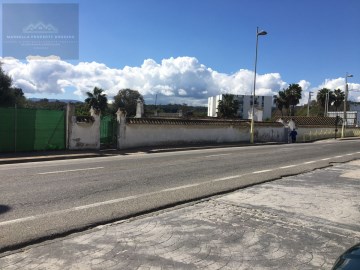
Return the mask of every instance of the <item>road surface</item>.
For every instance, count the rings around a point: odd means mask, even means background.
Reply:
[[[34,241],[79,230],[161,208],[237,189],[246,186],[277,179],[283,176],[296,174],[327,166],[333,162],[343,162],[360,158],[360,141],[356,140],[336,141],[331,140],[314,143],[304,144],[269,145],[210,149],[148,154],[144,153],[98,158],[41,162],[5,165],[0,166],[0,251],[18,247]]]

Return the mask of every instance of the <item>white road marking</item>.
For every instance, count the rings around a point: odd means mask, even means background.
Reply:
[[[239,178],[247,174],[242,174],[244,175],[236,175],[225,177],[212,180],[209,182],[219,182],[228,180],[236,178]]]
[[[332,159],[330,158],[325,158],[320,160],[325,161]]]
[[[93,170],[102,169],[105,167],[91,167],[91,168],[75,169],[71,170],[55,171],[48,172],[38,173],[38,175],[55,174],[60,173],[73,172],[82,171]]]
[[[232,155],[229,153],[227,154],[217,154],[205,156],[205,158],[210,157],[214,157],[223,156]]]
[[[165,189],[160,191],[161,192],[174,191],[186,188],[199,186],[202,183],[199,183],[195,184],[191,184],[177,187]]]
[[[252,172],[252,174],[258,174],[266,172],[269,172],[273,170],[271,169],[266,169],[268,170],[264,170]]]
[[[302,163],[304,164],[311,164],[316,162],[318,161],[309,161],[307,162]]]
[[[131,196],[123,198],[116,199],[92,204],[80,206],[63,210],[51,212],[46,214],[42,214],[20,218],[12,220],[1,222],[0,221],[0,226],[6,225],[28,221],[34,220],[39,218],[48,217],[53,215],[64,214],[76,211],[78,210],[82,210],[92,208],[99,206],[115,203],[132,199],[135,199],[140,197],[143,195],[138,195],[140,196]],[[149,194],[144,194],[147,195]]]
[[[291,165],[280,167],[278,168],[282,169],[285,169],[290,168],[298,166],[294,164],[295,165]]]
[[[342,158],[344,156],[340,155],[338,156],[334,156],[334,158]]]
[[[90,204],[71,208],[63,210],[51,212],[47,214],[42,214],[31,216],[0,222],[0,226],[8,225],[37,219],[51,216],[55,215],[64,214],[77,211],[111,204],[116,203],[122,202],[147,196],[149,196],[170,191],[174,191],[197,186],[203,184],[231,179],[243,176],[244,175],[233,175],[235,176],[226,177],[213,180],[204,183],[200,183],[181,186],[148,193],[130,196],[122,198],[111,200]]]

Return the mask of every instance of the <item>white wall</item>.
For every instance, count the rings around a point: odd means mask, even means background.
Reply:
[[[297,139],[298,142],[314,141],[315,140],[331,138],[335,138],[335,128],[333,127],[302,127],[298,127],[296,130],[298,134]],[[360,136],[360,129],[358,128],[346,128],[345,135],[345,137],[351,137]],[[339,125],[337,135],[336,133],[337,138],[341,138],[341,125],[340,127]]]
[[[227,123],[226,121],[213,123],[205,122],[194,122],[186,120],[181,121],[161,120],[133,119],[128,123],[125,122],[125,118],[119,111],[118,116],[119,127],[118,134],[118,148],[123,149],[147,146],[168,145],[176,145],[198,143],[225,143],[246,142],[250,142],[249,124],[242,122],[235,124]],[[278,142],[284,142],[286,135],[284,137],[284,129],[283,125],[271,124],[267,126],[258,126],[255,130],[255,141]]]
[[[266,126],[264,125],[260,126],[256,126],[255,124],[255,128],[254,137],[255,142],[287,142],[288,130],[282,126],[272,126],[270,125]]]
[[[216,143],[233,142],[248,141],[250,140],[248,128],[212,126],[214,127],[194,125],[187,126],[169,125],[135,124],[126,125],[125,133],[119,136],[119,143],[118,145],[119,149],[123,149],[144,146],[169,145],[211,142]]]
[[[76,116],[72,116],[69,125],[69,150],[95,149],[93,150],[100,149],[100,115],[94,114],[96,113],[91,109],[91,114],[95,121],[92,123],[76,122]]]

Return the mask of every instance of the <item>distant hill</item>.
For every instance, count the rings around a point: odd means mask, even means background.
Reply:
[[[72,103],[83,103],[82,101],[69,99],[47,99],[49,103],[50,102],[55,102],[59,101],[57,102]],[[36,102],[46,99],[47,98],[28,98],[28,100]]]

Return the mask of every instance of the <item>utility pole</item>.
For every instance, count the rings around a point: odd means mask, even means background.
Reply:
[[[310,91],[309,93],[308,104],[307,113],[307,117],[311,116],[310,115],[310,108],[311,96],[313,92]]]
[[[327,92],[326,95],[325,104],[324,117],[326,117],[328,112],[329,98],[329,92]]]
[[[347,112],[346,108],[348,96],[348,87],[347,78],[352,77],[354,76],[350,74],[349,75],[346,71],[345,82],[345,92],[344,107],[344,111],[343,120],[342,129],[341,138],[343,138],[347,135],[345,135],[345,131],[347,123]]]

